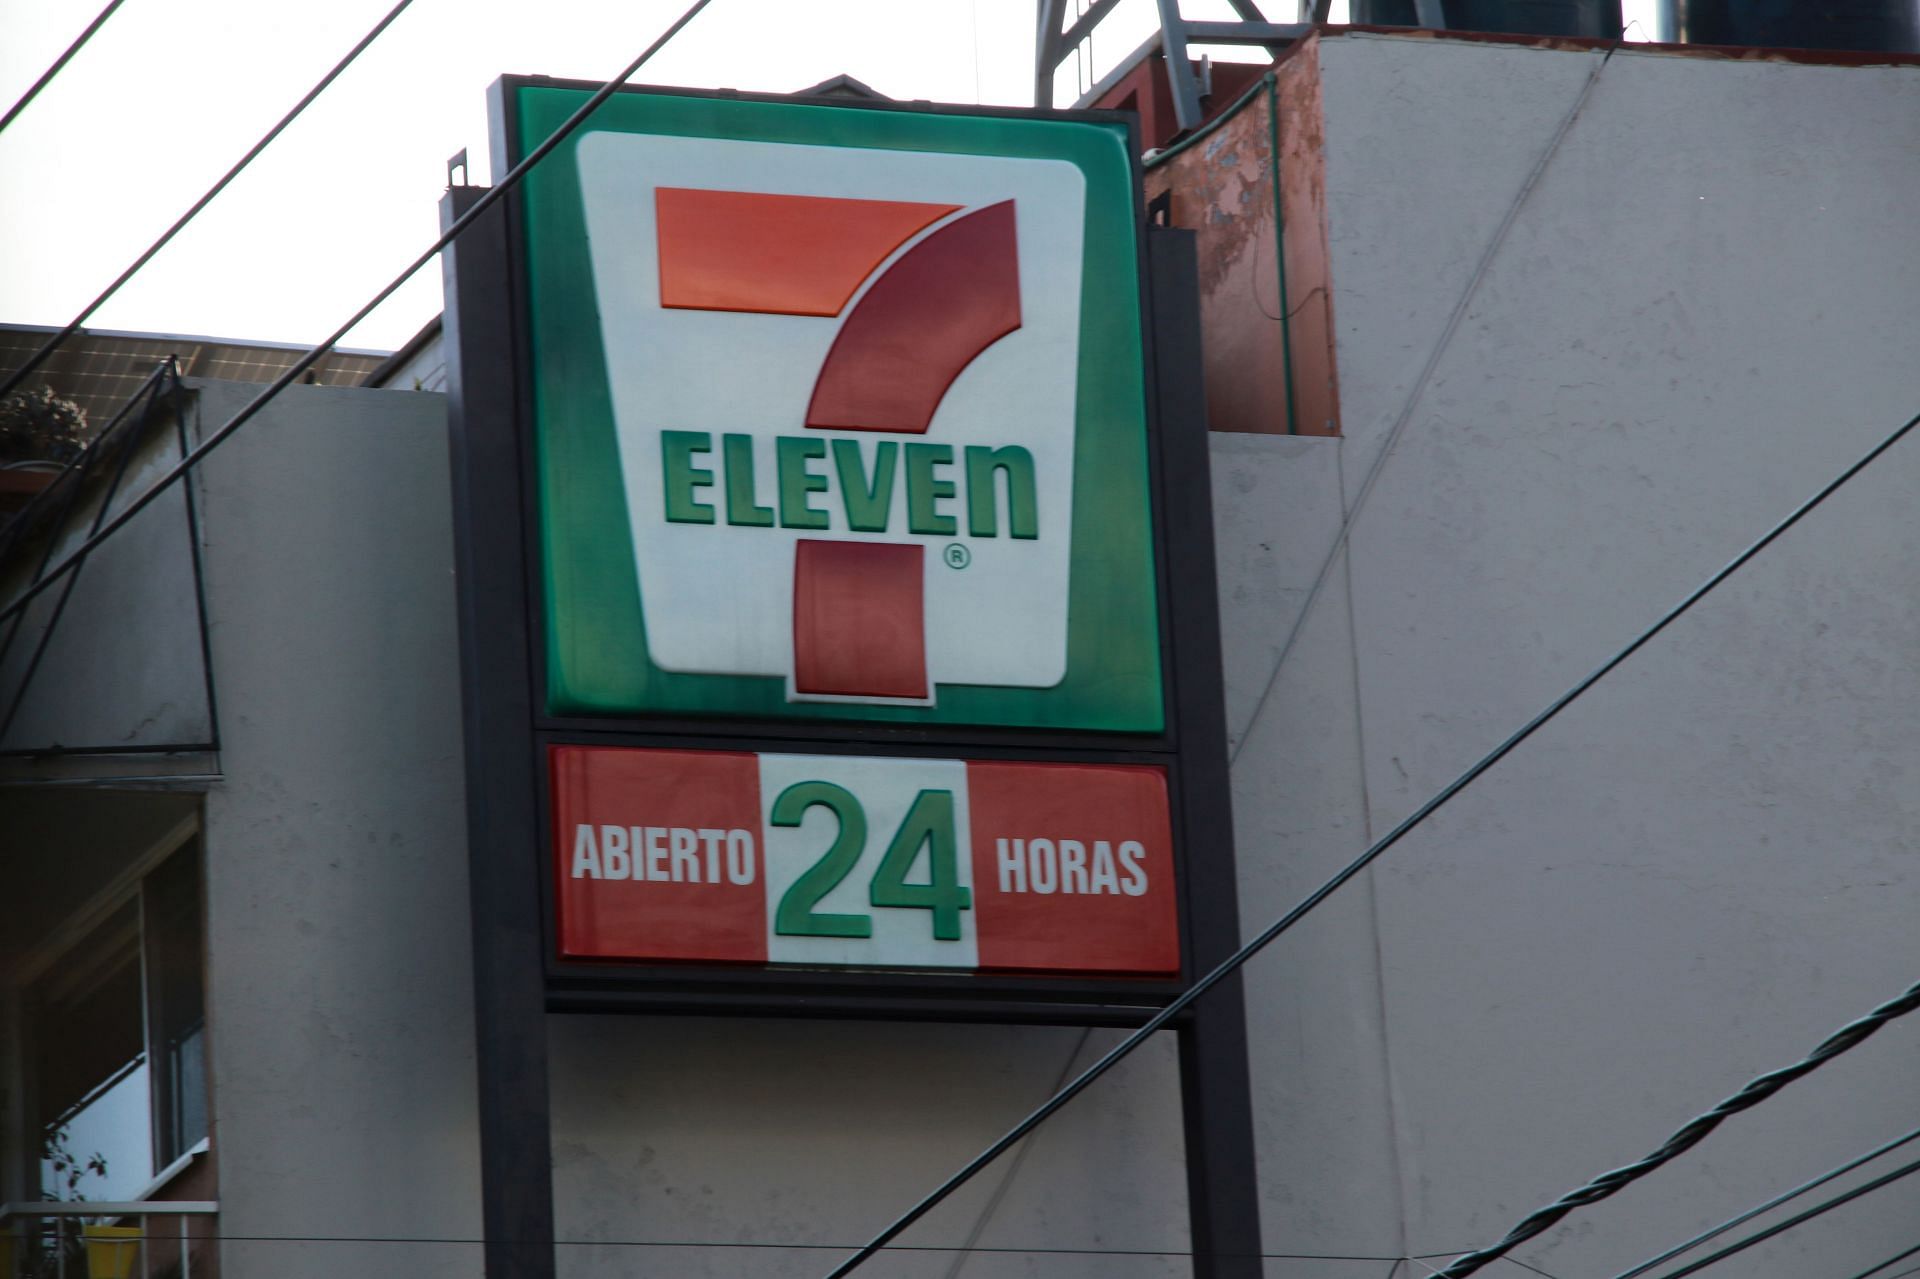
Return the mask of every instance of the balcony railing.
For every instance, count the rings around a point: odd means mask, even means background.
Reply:
[[[196,1238],[189,1233],[189,1218],[216,1216],[220,1204],[211,1200],[9,1202],[0,1205],[0,1279],[154,1279],[161,1275],[192,1279],[192,1245],[209,1242],[206,1234]],[[169,1227],[153,1219],[175,1218]],[[137,1218],[137,1227],[125,1224]]]

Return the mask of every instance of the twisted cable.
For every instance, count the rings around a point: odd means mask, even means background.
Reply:
[[[1727,1099],[1677,1130],[1662,1146],[1636,1162],[1603,1174],[1521,1220],[1500,1242],[1457,1259],[1438,1274],[1435,1279],[1465,1279],[1520,1244],[1539,1235],[1574,1211],[1610,1196],[1694,1147],[1730,1116],[1760,1104],[1791,1083],[1864,1042],[1888,1022],[1920,1008],[1920,982],[1898,996],[1838,1030],[1797,1063],[1757,1077]]]

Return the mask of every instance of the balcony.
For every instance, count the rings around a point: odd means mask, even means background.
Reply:
[[[191,1279],[196,1273],[208,1279],[218,1274],[212,1246],[217,1200],[134,1200],[130,1201],[34,1201],[0,1204],[0,1279]]]

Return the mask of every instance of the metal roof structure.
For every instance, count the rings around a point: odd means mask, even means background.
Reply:
[[[81,329],[65,342],[25,384],[26,388],[49,385],[56,394],[80,404],[91,426],[104,425],[148,379],[156,365],[170,357],[178,358],[181,376],[245,382],[269,382],[293,365],[307,348],[289,344],[246,342],[198,336]],[[324,357],[305,378],[307,382],[332,386],[356,386],[388,357],[386,352],[337,350]],[[0,381],[22,366],[58,329],[40,326],[0,325]]]

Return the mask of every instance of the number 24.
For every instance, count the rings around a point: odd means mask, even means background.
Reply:
[[[872,906],[926,909],[930,912],[934,940],[961,940],[960,911],[971,908],[971,892],[957,881],[958,847],[951,790],[921,789],[890,842],[869,884],[869,899]],[[868,825],[864,808],[857,797],[845,788],[825,781],[804,781],[788,787],[775,799],[770,816],[772,826],[799,827],[807,810],[817,806],[830,810],[839,828],[827,850],[784,892],[775,914],[776,934],[852,938],[872,936],[872,918],[866,914],[820,912],[813,908],[854,869],[865,849]],[[909,884],[905,878],[923,845],[929,845],[929,883]]]

